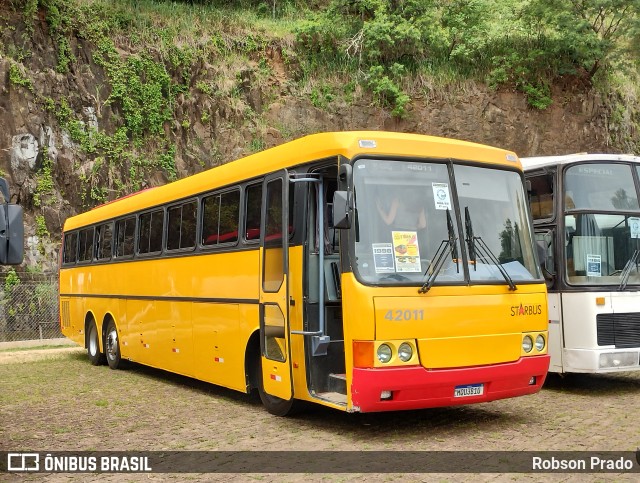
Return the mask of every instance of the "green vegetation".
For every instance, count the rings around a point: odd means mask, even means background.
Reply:
[[[9,70],[9,80],[13,85],[20,86],[25,88],[33,93],[34,89],[33,85],[31,81],[21,70],[17,63],[11,62]]]
[[[246,147],[248,153],[266,146],[259,133],[262,114],[249,95],[258,88],[264,105],[278,98],[283,88],[274,85],[274,54],[286,71],[287,89],[292,95],[305,96],[316,109],[330,110],[341,104],[367,101],[400,118],[408,116],[412,98],[425,94],[421,89],[437,89],[471,80],[496,88],[521,91],[533,109],[546,109],[554,102],[553,86],[559,83],[584,89],[599,88],[611,102],[612,136],[625,145],[633,145],[639,121],[628,99],[639,99],[640,45],[640,0],[107,0],[10,0],[10,7],[25,24],[14,34],[0,31],[0,51],[10,56],[9,81],[32,92],[41,108],[54,116],[78,150],[93,162],[78,175],[85,181],[84,202],[90,206],[145,186],[151,174],[161,170],[168,181],[179,176],[175,158],[179,148],[197,145],[198,124],[219,123],[218,113],[223,110],[225,127],[235,130],[242,127],[255,134]],[[63,96],[36,92],[28,74],[36,46],[29,42],[43,18],[56,51],[48,66],[60,74],[89,71],[100,80],[94,96],[98,128],[82,114],[87,100],[71,92]],[[50,160],[39,169],[34,203],[41,207],[52,188]],[[292,126],[278,128],[286,138]],[[202,165],[201,154],[192,156]]]
[[[20,284],[21,281],[14,268],[10,268],[5,277],[4,290],[5,294],[10,294],[12,290],[15,286]]]

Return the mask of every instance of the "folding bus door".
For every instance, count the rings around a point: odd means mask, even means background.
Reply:
[[[289,222],[288,218],[289,188],[288,172],[283,170],[266,177],[263,186],[262,212],[261,217],[261,250],[260,323],[261,355],[263,386],[267,394],[289,401],[293,396],[290,354],[288,269],[288,246]]]

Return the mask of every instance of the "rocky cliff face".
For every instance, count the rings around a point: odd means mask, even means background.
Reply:
[[[557,86],[553,94],[554,103],[545,111],[532,110],[519,92],[495,91],[471,82],[441,91],[418,85],[407,89],[413,98],[405,119],[394,118],[385,110],[373,105],[366,93],[360,92],[348,103],[338,97],[319,108],[291,82],[291,66],[284,63],[278,45],[270,45],[262,58],[267,62],[269,75],[265,77],[257,62],[234,63],[213,58],[193,65],[191,87],[174,99],[172,120],[164,122],[165,137],[170,140],[177,179],[308,133],[335,130],[390,130],[453,137],[512,149],[522,156],[579,152],[617,152],[628,149],[638,133],[620,130],[620,121],[612,131],[611,110],[595,90]],[[152,141],[131,147],[137,156],[120,156],[117,163],[109,163],[105,152],[81,146],[63,120],[72,116],[74,129],[80,129],[88,140],[99,131],[115,136],[123,115],[122,106],[106,102],[111,92],[104,68],[92,58],[93,44],[83,38],[70,38],[70,48],[75,60],[65,74],[56,70],[57,48],[43,19],[28,33],[15,12],[5,12],[0,38],[4,49],[0,51],[0,169],[10,182],[13,201],[25,206],[28,239],[27,264],[40,264],[47,270],[55,270],[56,250],[65,218],[132,190],[168,182],[167,170],[153,164],[135,172],[147,149],[163,150]],[[225,85],[222,77],[238,81],[233,96],[212,95],[196,85]],[[118,49],[123,59],[135,53],[124,43]],[[29,55],[10,52],[10,45]],[[131,180],[134,171],[139,179]]]

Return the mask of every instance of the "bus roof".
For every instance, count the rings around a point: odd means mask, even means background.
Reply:
[[[67,219],[64,226],[65,231],[121,216],[158,205],[187,198],[205,192],[262,176],[270,172],[340,155],[350,159],[359,154],[390,156],[426,156],[434,158],[451,158],[521,167],[512,151],[470,142],[424,135],[379,131],[350,131],[312,134],[210,169],[168,184],[121,198],[95,208],[89,211]]]
[[[526,157],[520,159],[523,167],[526,171],[538,168],[557,165],[563,165],[575,162],[584,161],[623,161],[640,163],[640,157],[628,154],[608,154],[586,153],[577,153],[573,154],[552,156]]]

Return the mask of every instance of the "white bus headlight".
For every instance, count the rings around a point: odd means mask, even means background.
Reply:
[[[390,347],[386,344],[382,344],[378,347],[377,351],[377,355],[378,359],[381,363],[388,363],[391,359],[392,355],[392,351]]]
[[[533,347],[533,342],[532,338],[528,335],[527,335],[523,338],[522,345],[522,349],[523,349],[525,353],[530,353]]]
[[[398,351],[398,356],[400,360],[404,362],[408,362],[412,358],[413,354],[413,349],[410,344],[406,343],[402,343],[399,348]]]
[[[542,351],[545,347],[545,339],[543,335],[541,334],[539,334],[536,338],[535,343],[535,347],[537,351]]]

